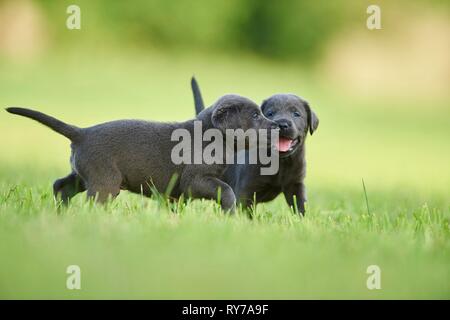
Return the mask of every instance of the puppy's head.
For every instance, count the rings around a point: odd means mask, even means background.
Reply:
[[[263,102],[261,108],[262,112],[267,118],[276,122],[280,129],[279,136],[279,141],[277,147],[281,157],[286,157],[292,154],[303,144],[308,132],[312,135],[317,128],[319,123],[319,121],[316,115],[311,109],[307,101],[304,100],[293,94],[277,94],[272,96]]]
[[[242,129],[245,131],[249,129],[265,129],[269,130],[278,128],[278,125],[263,115],[258,105],[252,101],[244,97],[237,95],[226,95],[222,97],[214,104],[211,119],[213,126],[223,132],[227,129]]]
[[[263,115],[259,106],[252,101],[244,97],[236,95],[226,95],[221,98],[215,103],[211,117],[211,121],[214,127],[218,129],[228,137],[226,138],[233,138],[234,147],[238,150],[251,148],[257,141],[258,130],[265,129],[268,134],[270,134],[271,130],[278,130],[278,126],[275,122],[270,120]],[[231,137],[229,134],[228,129],[234,130]],[[270,138],[264,141],[270,145]]]

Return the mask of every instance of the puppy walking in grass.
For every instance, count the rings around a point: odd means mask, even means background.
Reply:
[[[296,209],[303,215],[305,211],[306,193],[304,181],[306,173],[305,142],[308,132],[312,135],[318,127],[319,119],[310,107],[308,102],[292,94],[277,94],[270,97],[262,103],[261,110],[264,116],[276,123],[279,128],[279,140],[277,146],[280,160],[278,172],[274,175],[260,175],[261,164],[230,164],[224,173],[224,181],[231,186],[239,202],[247,208],[258,203],[272,201],[282,192],[289,206]],[[196,114],[200,114],[204,108],[201,92],[196,79],[192,77],[191,84],[194,98]]]
[[[116,197],[122,189],[150,196],[153,186],[158,192],[165,193],[171,187],[169,197],[178,198],[183,194],[196,198],[219,199],[223,210],[234,210],[236,198],[232,188],[222,180],[226,164],[174,164],[171,158],[171,151],[177,142],[171,141],[171,135],[174,130],[181,128],[193,133],[195,119],[179,123],[165,123],[136,120],[120,120],[105,123],[86,128],[79,128],[39,112],[22,108],[7,108],[8,112],[33,119],[47,126],[71,140],[71,173],[66,177],[56,180],[54,184],[54,195],[66,203],[78,193],[87,190],[88,197],[94,197],[100,202],[104,202],[110,197]],[[256,104],[250,100],[236,95],[225,95],[203,113],[202,119],[203,131],[214,127],[224,133],[226,129],[272,129],[276,127],[274,122],[264,117]],[[172,187],[171,181],[174,176],[178,178]]]

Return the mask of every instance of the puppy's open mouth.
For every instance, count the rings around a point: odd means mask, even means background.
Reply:
[[[293,139],[292,139],[285,137],[279,137],[279,138],[278,142],[276,146],[277,150],[281,153],[285,153],[293,151],[296,146],[297,146],[299,142],[299,138]]]

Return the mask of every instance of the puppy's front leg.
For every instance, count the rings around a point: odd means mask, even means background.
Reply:
[[[298,212],[304,215],[305,211],[305,206],[306,198],[305,187],[304,183],[297,183],[286,186],[283,191],[286,200],[288,204],[291,208],[294,208],[294,200]]]
[[[196,176],[190,183],[188,188],[190,195],[194,198],[204,198],[214,200],[218,200],[218,196],[220,193],[220,202],[221,206],[224,211],[234,212],[236,205],[236,198],[234,193],[231,187],[227,184],[219,179],[214,177],[204,176]]]

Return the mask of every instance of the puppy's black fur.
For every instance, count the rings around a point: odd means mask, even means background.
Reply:
[[[306,194],[304,182],[306,171],[305,148],[305,141],[308,131],[312,134],[318,128],[319,120],[306,101],[292,94],[276,94],[264,101],[261,107],[262,113],[268,118],[276,122],[280,129],[280,142],[291,147],[287,150],[279,153],[280,159],[278,174],[272,175],[260,175],[261,164],[238,164],[228,165],[224,175],[224,181],[231,186],[239,202],[248,207],[255,203],[271,201],[282,192],[287,202],[290,207],[295,207],[300,213],[304,214],[305,210]],[[203,109],[203,104],[199,87],[196,81],[193,77],[191,83],[194,94],[195,109],[197,113]]]
[[[209,108],[204,110],[198,118],[180,123],[164,123],[135,120],[120,120],[105,123],[86,128],[78,128],[39,112],[22,108],[7,108],[8,112],[33,119],[47,126],[70,139],[72,152],[70,160],[72,172],[64,178],[54,181],[54,194],[67,203],[77,193],[87,190],[88,197],[96,197],[97,201],[104,202],[109,196],[116,197],[122,189],[150,196],[153,187],[161,193],[166,193],[173,176],[179,177],[171,188],[169,196],[177,199],[183,194],[196,198],[217,199],[219,188],[221,197],[220,202],[224,210],[234,210],[236,199],[231,187],[221,179],[227,165],[221,164],[206,165],[202,164],[174,164],[171,158],[171,151],[178,141],[170,141],[173,130],[183,128],[190,132],[192,138],[194,130],[194,120],[201,120],[203,132],[210,128],[218,128],[223,132],[227,129],[270,129],[274,127],[274,122],[264,117],[256,104],[250,100],[236,95],[225,95]]]

